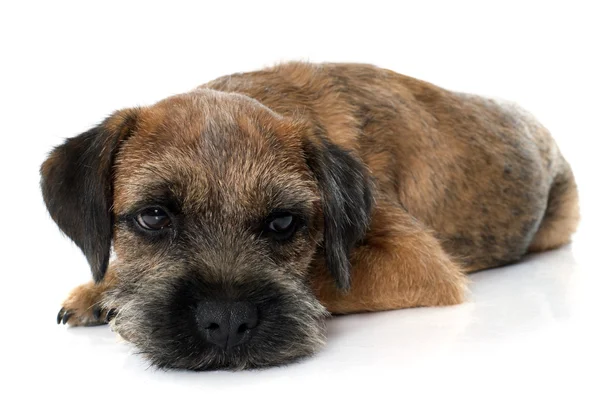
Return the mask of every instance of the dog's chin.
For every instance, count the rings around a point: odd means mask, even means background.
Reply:
[[[237,370],[284,365],[312,355],[325,345],[327,311],[316,299],[307,286],[300,282],[273,283],[269,282],[254,283],[238,295],[258,306],[259,324],[244,343],[225,349],[207,341],[197,323],[194,305],[209,294],[213,298],[216,291],[200,281],[187,279],[156,292],[145,292],[141,286],[139,290],[144,296],[136,296],[134,292],[124,291],[114,294],[116,300],[121,298],[119,312],[111,324],[114,330],[126,340],[134,344],[141,354],[157,367],[193,370],[209,370],[224,369]]]

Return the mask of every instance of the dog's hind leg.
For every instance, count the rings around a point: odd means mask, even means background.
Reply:
[[[68,324],[72,326],[90,326],[107,324],[115,314],[115,310],[108,308],[103,304],[106,292],[115,286],[116,279],[110,266],[105,276],[102,281],[96,283],[92,281],[74,288],[64,302],[57,316],[57,323]]]
[[[579,211],[578,190],[569,164],[560,156],[560,168],[552,183],[549,193],[547,207],[542,222],[531,243],[528,249],[531,252],[536,252],[548,250],[556,248],[569,242],[572,234],[575,232],[580,218]]]
[[[337,289],[320,260],[313,271],[312,285],[318,299],[330,312],[340,314],[364,311],[374,311],[423,306],[436,306],[457,304],[463,302],[467,279],[460,268],[444,251],[438,241],[421,223],[397,206],[379,203],[373,215],[371,227],[364,242],[354,250],[351,257],[352,267],[351,289],[344,293]]]

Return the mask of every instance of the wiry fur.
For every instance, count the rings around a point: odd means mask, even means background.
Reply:
[[[247,369],[288,363],[313,354],[325,344],[325,319],[328,314],[324,307],[316,301],[307,285],[299,280],[287,280],[274,285],[267,280],[247,281],[246,286],[249,290],[239,294],[245,299],[256,303],[263,313],[258,331],[249,341],[226,352],[222,349],[209,343],[189,328],[196,327],[193,305],[182,300],[181,291],[197,291],[193,297],[200,300],[204,296],[214,297],[217,292],[206,293],[207,285],[198,278],[191,276],[180,280],[171,278],[144,288],[152,289],[141,294],[124,286],[116,288],[108,294],[105,303],[111,305],[120,304],[119,313],[111,323],[114,330],[137,346],[141,353],[157,366],[190,369]]]
[[[56,147],[42,167],[42,191],[50,214],[62,230],[84,250],[97,282],[78,287],[66,301],[58,318],[63,323],[82,325],[108,322],[157,366],[195,369],[244,368],[283,364],[313,353],[324,344],[327,313],[347,313],[419,306],[448,305],[463,302],[466,285],[465,273],[516,261],[529,251],[547,250],[568,242],[579,220],[577,190],[572,172],[548,132],[532,116],[516,106],[476,96],[451,92],[427,83],[368,65],[287,63],[265,70],[222,77],[186,94],[173,96],[148,107],[119,111],[97,127]],[[204,300],[246,300],[257,306],[260,324],[247,342],[226,351],[209,343],[199,334],[196,312]],[[280,208],[294,213],[302,223],[291,240],[274,243],[261,229],[269,215]],[[150,204],[167,208],[173,222],[172,228],[152,236],[135,225],[136,213]],[[111,242],[117,258],[106,266]]]

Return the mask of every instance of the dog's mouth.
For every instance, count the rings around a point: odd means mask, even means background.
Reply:
[[[130,295],[111,324],[116,332],[129,341],[153,364],[161,368],[175,368],[197,370],[260,368],[290,363],[313,354],[325,344],[325,320],[328,315],[325,309],[316,299],[305,284],[298,282],[286,283],[285,288],[279,284],[265,281],[243,286],[244,290],[206,283],[196,278],[187,278],[160,294],[148,292]]]

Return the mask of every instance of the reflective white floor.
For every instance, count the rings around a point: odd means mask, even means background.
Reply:
[[[19,325],[19,334],[11,337],[12,353],[8,358],[9,371],[4,370],[5,376],[27,381],[9,383],[8,395],[33,404],[60,402],[63,407],[98,406],[108,407],[115,400],[124,405],[196,403],[200,406],[229,402],[227,406],[260,406],[268,401],[298,405],[329,401],[334,405],[348,403],[399,405],[394,407],[451,402],[484,407],[505,406],[516,401],[533,405],[562,403],[571,407],[598,407],[598,316],[600,303],[595,295],[599,282],[594,254],[583,252],[576,240],[572,245],[553,252],[528,257],[523,263],[472,275],[470,301],[460,306],[443,308],[426,308],[338,317],[329,320],[329,343],[321,353],[300,363],[261,371],[197,373],[155,370],[106,327],[68,329],[53,323],[55,309],[42,311],[43,321],[36,318],[36,325]]]

